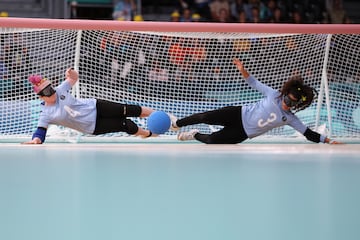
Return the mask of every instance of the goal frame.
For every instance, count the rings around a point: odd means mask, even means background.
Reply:
[[[332,119],[330,107],[330,100],[326,70],[332,34],[360,34],[360,24],[296,24],[296,28],[293,24],[272,24],[268,23],[260,24],[247,23],[243,24],[237,23],[208,23],[204,22],[188,23],[182,22],[178,23],[170,22],[154,22],[146,21],[142,22],[124,21],[99,20],[63,19],[24,18],[0,18],[0,28],[41,29],[49,29],[78,30],[74,67],[76,71],[79,69],[80,49],[80,44],[82,32],[84,30],[126,31],[145,32],[208,32],[223,33],[276,34],[327,34],[326,48],[323,65],[320,89],[318,99],[325,99],[328,114],[327,119],[329,125],[328,134],[332,135],[331,123]],[[316,111],[316,117],[315,129],[319,127],[319,123],[321,106],[321,101],[318,101]],[[79,82],[73,88],[73,93],[76,98],[80,95]]]

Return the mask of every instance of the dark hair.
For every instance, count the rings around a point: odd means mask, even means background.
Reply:
[[[296,98],[298,102],[294,109],[297,111],[303,110],[311,104],[314,98],[317,94],[317,91],[313,88],[305,84],[303,79],[300,75],[297,75],[290,77],[288,81],[284,83],[282,88],[280,92],[281,92],[281,97],[291,94]]]

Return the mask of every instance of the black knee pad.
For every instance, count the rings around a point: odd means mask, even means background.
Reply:
[[[125,119],[123,122],[123,127],[126,133],[130,134],[134,134],[138,131],[138,127],[133,121],[129,119]]]

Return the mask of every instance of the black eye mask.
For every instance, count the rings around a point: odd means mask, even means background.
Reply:
[[[49,97],[53,95],[56,91],[53,89],[51,85],[49,85],[47,86],[37,94],[40,96],[44,96]]]
[[[284,102],[286,106],[292,108],[290,107],[294,107],[296,106],[303,101],[300,100],[302,99],[298,100],[293,100],[287,95],[285,95],[284,98]]]

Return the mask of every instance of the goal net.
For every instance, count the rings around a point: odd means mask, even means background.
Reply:
[[[304,123],[314,130],[325,131],[330,137],[350,139],[360,139],[360,109],[359,105],[360,91],[359,55],[360,43],[359,27],[355,25],[354,32],[332,32],[330,26],[327,33],[320,32],[282,33],[282,27],[268,24],[271,28],[251,26],[251,30],[241,31],[240,26],[228,28],[216,24],[218,31],[205,30],[195,23],[172,25],[165,31],[144,23],[140,29],[135,22],[123,22],[95,21],[100,26],[95,29],[81,25],[84,21],[47,20],[56,23],[50,26],[29,23],[30,19],[16,19],[16,24],[10,19],[0,21],[0,139],[30,138],[36,128],[40,109],[40,100],[34,93],[27,79],[30,74],[40,74],[48,78],[55,87],[64,79],[64,72],[70,66],[79,71],[79,82],[72,91],[75,96],[81,98],[95,98],[150,107],[172,113],[179,118],[192,114],[231,105],[243,105],[259,100],[263,96],[258,92],[250,88],[232,62],[233,57],[241,59],[250,73],[262,82],[276,89],[280,89],[283,83],[292,75],[299,74],[303,76],[306,83],[315,88],[319,94],[311,106],[297,114]],[[123,133],[108,134],[96,137],[84,135],[69,129],[56,126],[50,126],[47,141],[52,138],[66,141],[75,138],[79,141],[98,140],[109,138],[113,141],[128,136]],[[300,135],[291,128],[286,126],[269,131],[264,137],[276,137],[285,141]],[[222,127],[201,125],[185,127],[184,130],[196,128],[204,132],[216,131]],[[146,119],[134,119],[139,126],[146,128]],[[175,138],[176,133],[169,131],[164,136]]]

